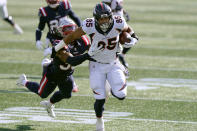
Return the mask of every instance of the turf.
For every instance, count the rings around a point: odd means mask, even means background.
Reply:
[[[130,76],[128,80],[128,86],[127,99],[122,102],[111,96],[107,99],[104,116],[106,131],[195,131],[197,128],[197,68],[197,40],[196,35],[197,25],[196,20],[197,4],[197,0],[164,0],[124,0],[124,9],[131,15],[131,21],[127,23],[131,25],[140,38],[139,44],[132,48],[126,56],[126,59],[129,65]],[[17,35],[13,34],[13,28],[3,21],[0,22],[0,101],[0,131],[23,131],[27,130],[44,131],[91,131],[95,130],[95,116],[93,108],[94,101],[93,94],[89,85],[89,80],[88,61],[77,67],[74,74],[75,79],[80,91],[73,94],[72,98],[68,100],[63,100],[55,105],[55,111],[57,115],[57,119],[51,119],[39,104],[42,99],[30,92],[25,87],[16,87],[16,81],[21,74],[25,73],[29,80],[40,82],[42,70],[41,63],[43,56],[42,52],[36,49],[35,42],[35,32],[38,22],[38,8],[46,5],[45,1],[35,0],[31,1],[21,0],[8,0],[8,6],[9,14],[13,16],[14,20],[24,29],[24,35]],[[88,17],[92,17],[92,9],[99,0],[84,0],[79,2],[79,0],[72,0],[72,7],[75,12],[82,20]],[[44,41],[48,28],[43,31],[42,41]]]

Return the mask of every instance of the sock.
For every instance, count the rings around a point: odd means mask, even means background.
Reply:
[[[60,101],[64,98],[63,97],[60,91],[56,91],[50,99],[50,102],[54,104],[55,103]]]
[[[30,91],[35,93],[38,94],[38,90],[40,85],[36,82],[31,82],[27,81],[23,83],[27,83],[25,85]]]

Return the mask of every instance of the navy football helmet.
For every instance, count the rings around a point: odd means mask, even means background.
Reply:
[[[94,9],[93,14],[95,21],[95,25],[97,29],[104,33],[108,32],[111,28],[113,25],[112,11],[110,7],[106,4],[101,2],[102,3],[97,4]]]

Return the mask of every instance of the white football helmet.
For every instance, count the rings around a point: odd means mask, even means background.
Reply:
[[[46,0],[46,1],[49,6],[49,7],[53,8],[57,8],[59,6],[60,0]]]
[[[77,26],[74,22],[74,21],[67,17],[65,17],[65,18],[60,20],[59,23],[58,28],[58,32],[62,35],[60,36],[64,37],[70,33],[76,30]]]

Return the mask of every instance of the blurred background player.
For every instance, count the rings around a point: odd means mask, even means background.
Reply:
[[[46,3],[49,5],[45,7],[41,7],[39,10],[39,22],[38,27],[36,31],[36,47],[41,50],[45,49],[44,52],[45,57],[49,52],[50,55],[50,49],[47,47],[52,44],[54,40],[61,40],[62,38],[62,37],[57,35],[56,32],[59,21],[65,17],[69,16],[78,26],[81,26],[81,22],[78,16],[76,16],[71,7],[71,3],[67,0],[59,1],[61,0],[46,0]],[[48,26],[48,28],[49,30],[46,37],[46,41],[44,44],[41,40],[42,35],[42,31],[44,30],[46,23]]]
[[[124,8],[123,10],[123,0],[102,0],[102,2],[103,2],[111,7],[113,14],[114,15],[119,15],[123,17],[124,15],[125,17],[125,19],[127,22],[130,21],[130,16],[129,15],[125,10]]]
[[[11,25],[14,29],[15,30],[14,33],[17,34],[22,34],[23,32],[23,31],[18,24],[17,24],[13,21],[12,16],[10,16],[8,15],[7,4],[7,0],[0,0],[0,13],[4,21],[5,21]]]
[[[89,44],[85,42],[83,37],[87,37],[86,36],[82,36],[82,37],[76,40],[71,43],[73,46],[69,48],[70,47],[66,46],[51,60],[45,58],[42,63],[43,69],[43,73],[41,81],[40,79],[40,84],[36,82],[30,81],[28,81],[25,75],[26,74],[21,75],[18,81],[17,80],[17,85],[19,85],[27,87],[30,91],[35,93],[39,95],[41,98],[45,98],[49,96],[55,89],[58,85],[59,91],[56,91],[48,101],[42,101],[40,104],[45,107],[47,111],[49,116],[54,117],[55,117],[55,114],[53,110],[54,106],[54,104],[65,98],[67,99],[71,97],[72,91],[75,85],[74,84],[74,80],[72,76],[74,69],[72,66],[75,66],[90,58],[92,56],[99,51],[99,48],[91,48],[95,50],[91,50],[87,51],[89,52],[84,54],[85,51],[89,49]],[[63,21],[61,21],[60,28],[58,28],[58,30],[62,36],[66,36],[67,35],[76,29],[76,26],[72,20],[66,19]],[[54,40],[54,45],[58,44],[61,40],[56,40],[55,42]],[[74,56],[73,58],[71,54],[75,55]],[[61,51],[63,52],[61,55]]]
[[[130,17],[128,13],[123,9],[123,0],[102,0],[102,2],[103,2],[110,6],[112,10],[113,14],[114,15],[118,15],[123,17],[124,15],[127,22],[130,21]],[[124,58],[126,53],[131,49],[131,47],[129,48],[123,47],[123,48],[122,52],[118,55],[119,57],[120,62],[124,65],[124,67],[128,68],[128,64],[125,60],[125,58]]]

